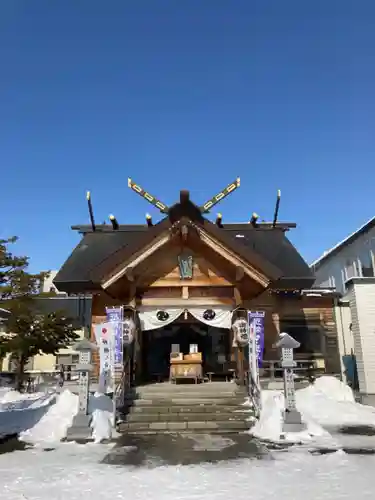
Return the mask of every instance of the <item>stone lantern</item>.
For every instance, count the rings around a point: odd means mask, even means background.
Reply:
[[[67,436],[67,440],[85,441],[91,438],[90,420],[89,411],[89,389],[90,373],[93,369],[92,360],[92,352],[97,349],[96,344],[92,343],[88,339],[84,338],[73,346],[73,349],[79,353],[79,363],[76,367],[79,374],[78,390],[79,402],[77,415],[74,417],[72,425],[68,430]]]
[[[302,421],[300,412],[296,409],[294,378],[294,370],[295,364],[293,351],[300,346],[300,343],[298,342],[287,333],[284,332],[279,335],[279,339],[274,346],[281,349],[281,366],[283,370],[284,384],[284,391],[285,407],[283,415],[283,432],[297,432],[304,430],[305,426]]]
[[[88,411],[89,383],[90,373],[93,369],[92,360],[92,352],[97,349],[96,344],[92,343],[88,339],[84,338],[73,346],[73,349],[79,353],[79,362],[75,369],[79,372],[79,413],[82,414],[87,415]]]

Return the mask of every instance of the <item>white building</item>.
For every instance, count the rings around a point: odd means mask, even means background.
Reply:
[[[339,348],[342,359],[342,369],[344,374],[344,367],[343,358],[355,357],[357,370],[358,388],[362,402],[375,405],[375,217],[325,253],[310,266],[316,277],[315,286],[320,287],[334,288],[342,294],[343,298],[337,301],[335,312],[337,327]]]
[[[345,295],[347,291],[347,281],[354,277],[366,278],[375,277],[375,216],[372,219],[342,241],[329,250],[324,252],[323,255],[313,262],[310,266],[315,274],[316,278],[315,286],[320,287],[329,287],[336,288],[337,291]]]

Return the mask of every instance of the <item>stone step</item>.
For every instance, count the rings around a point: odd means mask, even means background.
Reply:
[[[240,405],[244,402],[244,398],[190,398],[183,397],[179,398],[168,398],[136,399],[129,399],[125,400],[125,406],[170,406],[175,405],[180,406],[199,405]]]
[[[193,399],[243,399],[246,397],[241,394],[231,394],[209,393],[192,393],[176,392],[164,393],[160,392],[156,393],[149,393],[137,392],[134,399],[186,399],[184,398]]]
[[[130,413],[139,414],[143,413],[162,414],[167,414],[171,413],[175,414],[192,413],[202,413],[213,414],[223,412],[230,413],[236,410],[249,409],[246,407],[242,407],[238,405],[214,405],[210,404],[202,405],[154,405],[136,405],[123,408],[119,413]]]
[[[127,422],[155,422],[159,421],[164,422],[179,422],[190,421],[194,422],[209,421],[243,421],[250,415],[249,413],[235,412],[221,412],[215,413],[209,412],[203,412],[199,413],[193,412],[188,412],[184,413],[132,413],[122,416],[122,419]]]
[[[141,431],[128,430],[123,432],[117,431],[122,434],[126,434],[128,436],[140,436],[138,437],[151,436],[177,434],[177,433],[182,436],[189,436],[199,434],[206,434],[224,436],[222,435],[234,436],[248,431],[248,429],[244,430],[232,429],[221,429],[201,429],[172,431],[170,430],[157,430],[159,431],[151,430],[139,430]]]
[[[182,432],[204,432],[209,433],[213,431],[227,431],[238,432],[247,430],[251,428],[252,423],[247,421],[227,420],[221,421],[191,421],[167,422],[163,421],[157,422],[122,422],[118,423],[117,428],[118,432],[122,433],[151,431],[152,432],[165,431],[181,433]]]

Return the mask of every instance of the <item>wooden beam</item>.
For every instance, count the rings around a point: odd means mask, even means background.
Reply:
[[[245,276],[245,272],[243,268],[244,267],[238,266],[237,265],[236,270],[235,278],[236,282],[237,282],[241,281],[244,277]]]
[[[226,305],[234,307],[234,299],[228,298],[212,298],[208,297],[200,298],[191,298],[187,299],[179,298],[174,298],[144,298],[138,300],[138,305],[153,307],[188,307],[193,306],[206,307],[215,306]]]
[[[183,241],[186,241],[188,236],[189,230],[188,226],[185,223],[181,228],[181,234]]]
[[[241,294],[238,288],[236,286],[234,289],[234,296],[236,307],[242,305],[243,301]]]
[[[126,269],[125,274],[126,278],[131,282],[134,282],[135,280],[135,278],[133,274],[133,269],[134,268],[130,267]]]
[[[182,298],[186,300],[187,299],[189,299],[189,288],[187,286],[183,286],[182,289]]]
[[[183,286],[190,287],[199,287],[203,286],[212,287],[230,287],[234,285],[224,278],[211,276],[213,277],[190,279],[192,280],[182,280],[178,278],[158,279],[149,285],[147,285],[151,288],[170,287],[179,287]]]
[[[155,252],[169,241],[171,236],[169,232],[147,248],[135,258],[130,262],[125,265],[117,272],[101,285],[105,289],[107,288],[117,281],[127,273],[129,269],[132,269],[145,260]]]
[[[245,262],[239,257],[235,255],[230,252],[222,245],[213,239],[206,233],[199,229],[199,234],[200,240],[233,265],[236,266],[243,267],[245,273],[252,279],[260,284],[265,288],[269,285],[270,281],[265,275],[258,271],[246,262]]]

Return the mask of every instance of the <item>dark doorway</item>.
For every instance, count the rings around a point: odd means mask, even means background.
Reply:
[[[195,344],[198,346],[198,352],[202,353],[202,364],[204,373],[227,371],[230,361],[230,352],[229,331],[216,328],[210,328],[202,323],[197,324],[176,324],[155,330],[143,332],[142,353],[142,382],[145,383],[169,380],[170,362],[170,357],[172,345],[178,344],[180,353],[185,355],[190,353],[190,345]]]

